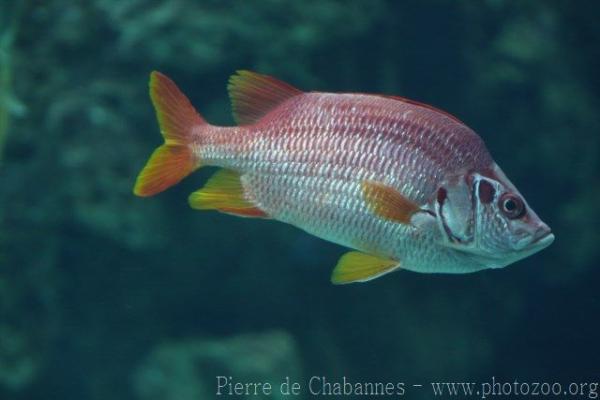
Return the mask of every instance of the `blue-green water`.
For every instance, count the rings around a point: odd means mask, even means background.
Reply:
[[[415,398],[432,398],[434,382],[474,382],[481,394],[492,383],[561,383],[559,397],[578,387],[576,398],[594,398],[594,383],[600,381],[599,303],[600,91],[600,2],[418,1],[119,1],[0,1],[0,399],[188,400],[217,398],[218,385],[223,383],[223,398],[320,398],[324,382],[393,383],[392,397]],[[389,93],[436,105],[459,117],[482,136],[495,159],[557,236],[553,246],[506,269],[457,276],[396,273],[363,285],[333,286],[328,282],[331,269],[346,250],[279,223],[190,210],[186,199],[214,170],[202,170],[169,191],[147,200],[130,193],[137,174],[161,139],[147,92],[147,77],[154,68],[173,77],[211,124],[232,124],[226,90],[227,77],[240,68],[271,74],[307,90]],[[228,395],[228,382],[220,375],[241,383],[271,383],[271,395]],[[283,396],[280,385],[287,379],[300,384],[299,395]]]

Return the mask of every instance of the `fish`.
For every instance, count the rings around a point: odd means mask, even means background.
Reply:
[[[492,158],[481,137],[457,118],[432,106],[401,97],[381,94],[306,92],[270,76],[241,69],[229,79],[228,90],[236,126],[212,126],[202,117],[170,78],[157,71],[151,73],[149,87],[164,143],[154,151],[134,184],[134,194],[143,197],[155,195],[174,185],[202,166],[220,167],[203,187],[189,195],[189,205],[196,210],[213,210],[242,217],[272,219],[293,225],[315,236],[349,248],[334,267],[330,280],[335,284],[365,282],[398,270],[426,273],[466,273],[504,267],[544,249],[555,240],[551,229],[538,216]]]

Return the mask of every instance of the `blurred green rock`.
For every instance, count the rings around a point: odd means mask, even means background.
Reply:
[[[218,390],[218,383],[224,386],[221,390],[222,396],[228,397],[229,389],[225,382],[260,383],[269,383],[272,389],[269,396],[259,389],[256,396],[252,387],[252,395],[234,396],[238,398],[271,399],[281,399],[286,398],[280,391],[280,384],[288,377],[293,381],[302,381],[300,359],[297,346],[290,335],[282,331],[257,334],[246,334],[223,339],[196,339],[162,344],[153,350],[137,369],[133,380],[134,390],[140,400],[189,400],[215,398]],[[294,396],[301,400],[304,396]]]

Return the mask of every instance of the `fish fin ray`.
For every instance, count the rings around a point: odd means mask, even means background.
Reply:
[[[365,282],[377,278],[401,267],[398,261],[392,260],[355,251],[350,251],[341,257],[333,271],[331,277],[331,282],[335,284],[344,284],[356,282]]]
[[[198,114],[185,95],[179,90],[174,82],[166,76],[157,71],[153,71],[150,78],[149,87],[150,96],[155,109],[161,132],[165,143],[155,150],[138,176],[134,188],[134,194],[145,197],[156,194],[179,182],[197,168],[199,164],[190,147],[192,129],[196,126],[206,124],[203,118]]]
[[[464,125],[464,123],[456,117],[449,113],[445,111],[431,105],[414,100],[409,99],[404,97],[392,95],[377,94],[377,96],[399,101],[420,107],[442,114],[458,123]]]
[[[138,176],[134,188],[134,194],[143,197],[151,196],[165,190],[169,187],[177,183],[194,170],[196,163],[189,150],[186,146],[169,145],[163,144],[154,151],[143,169]]]
[[[192,208],[202,210],[217,210],[221,212],[245,217],[268,218],[267,214],[246,198],[245,191],[241,180],[241,176],[238,172],[226,169],[221,169],[214,174],[207,182],[204,187],[189,196],[189,203]]]
[[[364,198],[369,208],[377,215],[383,218],[404,224],[410,224],[412,215],[422,209],[415,203],[408,199],[395,189],[382,183],[371,181],[362,181],[362,190]]]
[[[252,124],[256,122],[266,114],[277,106],[290,98],[302,93],[303,92],[288,84],[273,77],[245,70],[241,70],[230,77],[228,85],[228,90],[234,117],[237,123],[241,125]]]

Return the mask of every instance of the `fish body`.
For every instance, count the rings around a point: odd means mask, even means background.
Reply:
[[[243,71],[231,78],[229,88],[238,127],[220,127],[209,125],[196,112],[172,81],[157,72],[151,76],[151,94],[166,143],[154,155],[140,175],[134,192],[140,195],[151,195],[163,190],[200,166],[209,165],[223,168],[203,188],[190,196],[190,204],[197,209],[213,209],[241,216],[270,218],[294,225],[314,235],[356,250],[342,257],[332,276],[334,283],[366,281],[399,268],[420,272],[464,273],[507,265],[548,245],[554,239],[549,228],[533,212],[493,160],[480,137],[463,123],[443,111],[403,98],[372,94],[303,92],[271,77]],[[502,213],[507,197],[521,215],[514,219]]]

